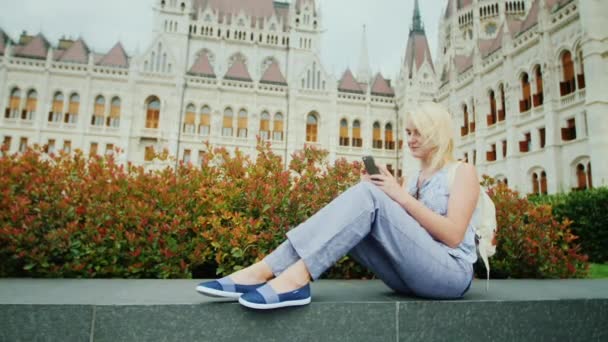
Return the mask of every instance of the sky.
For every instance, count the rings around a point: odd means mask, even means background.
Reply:
[[[145,50],[152,39],[153,12],[152,5],[157,0],[24,0],[16,1],[0,0],[0,28],[10,35],[16,41],[23,30],[31,34],[42,32],[54,46],[62,36],[75,39],[82,37],[94,52],[107,52],[117,41],[121,41],[130,55]],[[366,25],[370,65],[372,72],[381,71],[387,78],[394,78],[399,71],[401,61],[405,54],[405,49],[413,14],[414,0],[317,0],[322,16],[322,25],[324,29],[321,53],[321,58],[327,70],[338,76],[348,67],[357,71],[361,47],[363,25]],[[437,47],[437,32],[440,18],[444,11],[446,0],[420,0],[420,10],[433,56]]]

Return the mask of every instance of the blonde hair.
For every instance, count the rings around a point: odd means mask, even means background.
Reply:
[[[422,147],[431,151],[430,165],[432,169],[438,170],[448,163],[454,161],[453,151],[454,149],[454,133],[451,116],[445,107],[433,102],[425,102],[420,105],[408,115],[408,120],[418,131],[422,139]]]

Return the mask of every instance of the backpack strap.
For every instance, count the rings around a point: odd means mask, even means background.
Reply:
[[[481,257],[483,262],[486,269],[486,291],[490,290],[489,289],[489,280],[490,268],[487,251],[487,241],[481,241],[484,239],[479,239],[479,245],[477,249]],[[458,161],[448,166],[449,167],[447,175],[448,179],[448,187],[451,195],[457,169],[463,162]],[[480,193],[480,200],[478,200],[477,207],[479,207],[479,203],[481,199],[482,193]],[[480,185],[481,191],[485,191]],[[483,246],[480,244],[484,244]]]

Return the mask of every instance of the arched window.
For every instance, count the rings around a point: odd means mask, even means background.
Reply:
[[[487,116],[487,125],[490,126],[496,123],[497,122],[497,118],[496,101],[495,92],[492,90],[490,90],[488,95],[489,97],[490,108],[490,112]]]
[[[201,108],[200,114],[199,129],[199,134],[204,136],[208,136],[210,133],[211,114],[211,110],[209,106],[206,105]]]
[[[533,194],[539,194],[540,192],[540,187],[538,174],[536,172],[532,174],[532,180]]]
[[[535,77],[536,81],[536,93],[533,97],[533,103],[534,107],[542,106],[544,101],[543,88],[543,78],[541,67],[540,65],[537,65],[534,70]]]
[[[506,117],[506,110],[505,105],[506,107],[505,96],[504,85],[500,83],[499,87],[500,99],[500,103],[501,105],[499,110],[498,111],[498,121],[504,121]]]
[[[585,84],[584,63],[584,59],[582,50],[578,49],[577,53],[578,66],[579,74],[577,75],[578,89],[584,89],[586,85]]]
[[[570,51],[565,51],[562,55],[561,59],[563,72],[563,82],[560,82],[560,91],[561,97],[572,93],[576,90],[575,77],[574,66],[572,58]]]
[[[521,77],[521,82],[522,94],[523,98],[520,102],[520,113],[528,112],[531,108],[531,91],[530,86],[529,77],[528,73],[523,73]]]
[[[461,136],[465,136],[468,135],[469,131],[469,120],[468,107],[465,103],[463,106],[463,125],[461,128]]]
[[[21,91],[19,88],[15,88],[11,91],[9,99],[9,106],[6,110],[5,115],[6,118],[16,118],[19,116],[19,112],[21,103]]]
[[[224,111],[223,121],[222,132],[222,136],[233,136],[233,118],[234,114],[232,109],[228,106]]]
[[[540,186],[541,194],[547,194],[548,192],[547,187],[548,189],[547,182],[547,176],[545,171],[542,171],[541,173]]]
[[[276,113],[274,118],[273,127],[273,140],[278,141],[282,141],[283,139],[283,115],[280,113]]]
[[[76,93],[75,93],[70,96],[70,99],[68,109],[68,114],[67,112],[64,119],[65,123],[75,124],[77,121],[77,117],[79,113],[80,100],[80,96]]]
[[[352,146],[355,147],[362,147],[361,125],[359,120],[355,120],[353,123],[352,132]]]
[[[30,90],[27,95],[26,106],[25,110],[22,114],[22,119],[27,120],[33,120],[34,118],[37,107],[37,97],[38,95],[36,90]]]
[[[385,149],[392,150],[396,149],[395,148],[395,144],[392,125],[391,123],[387,123],[385,126]]]
[[[339,141],[339,145],[342,146],[349,146],[348,124],[348,122],[346,119],[342,119],[340,122]]]
[[[306,137],[306,141],[309,142],[317,142],[318,136],[317,137],[318,131],[318,119],[316,115],[312,113],[311,113],[307,115]]]
[[[576,167],[576,173],[577,185],[576,190],[582,190],[587,189],[587,175],[585,171],[585,167],[583,164],[579,163]]]
[[[238,121],[238,129],[237,136],[241,138],[246,138],[248,134],[248,114],[246,110],[242,108],[239,112]]]
[[[591,167],[591,163],[589,161],[587,164],[587,176],[588,180],[589,188],[593,188],[592,175]]]
[[[94,108],[94,112],[91,124],[95,126],[103,126],[105,122],[105,99],[104,97],[100,95],[95,100]]]
[[[183,127],[183,133],[188,134],[193,134],[195,133],[195,129],[196,111],[194,104],[189,104],[186,108],[186,110]]]
[[[119,97],[113,97],[111,101],[110,114],[110,115],[107,120],[107,126],[115,128],[118,128],[120,125],[121,105],[121,101]]]
[[[380,149],[382,148],[383,144],[381,133],[381,127],[379,122],[374,122],[373,127],[373,148]]]
[[[270,115],[267,111],[263,111],[260,117],[260,128],[259,132],[260,138],[264,140],[268,140],[270,137]]]
[[[153,96],[146,101],[146,121],[145,128],[153,129],[157,129],[159,126],[160,112],[161,102],[157,97]]]
[[[64,99],[64,95],[60,92],[56,92],[53,98],[53,102],[51,114],[50,112],[49,115],[48,121],[51,122],[61,122],[62,116],[63,118]]]

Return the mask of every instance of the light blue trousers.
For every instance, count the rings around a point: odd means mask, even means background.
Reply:
[[[473,269],[470,263],[449,254],[446,248],[433,239],[425,229],[397,203],[376,186],[368,182],[361,182],[346,191],[306,221],[287,233],[287,240],[264,259],[276,276],[299,260],[303,260],[313,279],[317,279],[327,269],[344,256],[348,254],[361,264],[369,269],[388,286],[396,292],[429,298],[448,299],[462,297],[470,287],[473,273]]]

